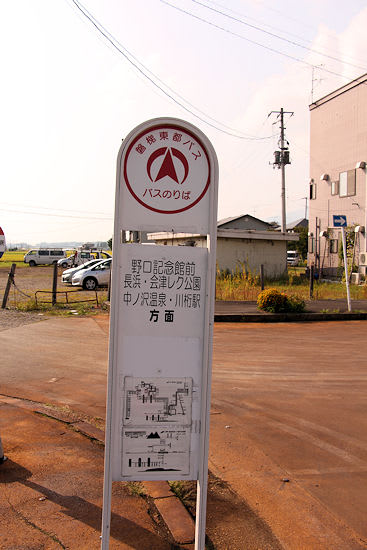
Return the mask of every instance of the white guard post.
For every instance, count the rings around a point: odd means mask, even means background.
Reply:
[[[171,118],[160,118],[145,122],[133,130],[123,142],[118,156],[113,253],[105,459],[105,468],[101,548],[105,550],[109,547],[112,481],[155,480],[197,480],[197,512],[195,550],[204,550],[205,542],[212,346],[215,290],[218,165],[215,151],[206,136],[198,129],[187,122]],[[125,230],[167,233],[166,246],[124,243]],[[206,243],[202,247],[174,246],[172,238],[176,233],[206,235]]]
[[[4,232],[3,231],[1,227],[0,228],[0,258],[2,257],[6,249],[6,245]]]
[[[343,226],[341,227],[342,235],[343,256],[344,262],[344,266],[346,285],[347,299],[348,311],[351,312],[352,310],[351,303],[350,290],[349,283],[348,264],[347,255],[346,238],[345,227]]]

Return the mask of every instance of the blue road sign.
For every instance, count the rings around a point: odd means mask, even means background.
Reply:
[[[336,227],[345,227],[347,226],[347,222],[346,215],[333,215],[333,226]]]

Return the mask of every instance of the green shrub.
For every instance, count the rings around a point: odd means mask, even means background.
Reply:
[[[258,296],[257,303],[258,308],[266,311],[275,313],[285,311],[287,301],[287,297],[285,293],[279,292],[276,288],[271,288],[261,292]]]
[[[293,286],[294,285],[298,285],[307,284],[308,279],[307,278],[305,273],[300,273],[298,274],[290,274],[289,277],[289,284]]]
[[[301,313],[305,311],[305,301],[302,299],[296,296],[288,296],[287,298],[288,302],[286,311],[296,313]]]
[[[283,292],[281,292],[274,288],[270,288],[261,292],[258,296],[257,303],[258,308],[268,312],[276,313],[285,312],[292,312],[297,313],[305,311],[305,301],[295,296],[288,296]]]

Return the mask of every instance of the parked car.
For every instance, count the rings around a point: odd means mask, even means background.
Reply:
[[[83,269],[89,269],[98,263],[101,262],[101,259],[95,259],[93,260],[87,261],[87,262],[81,265],[64,270],[61,277],[61,282],[65,284],[72,284],[72,278],[76,273],[77,272]]]
[[[89,261],[94,259],[99,260],[110,258],[112,256],[108,252],[97,250],[80,250],[82,251],[77,251],[73,254],[66,258],[63,258],[58,261],[58,265],[64,268],[68,267],[79,266]]]
[[[37,265],[48,265],[56,263],[60,260],[66,259],[66,251],[62,249],[45,248],[43,249],[33,249],[27,252],[24,257],[24,262],[29,264],[30,267],[33,267]]]
[[[288,250],[287,253],[287,264],[291,266],[297,266],[300,260],[298,252],[295,250]]]
[[[80,270],[76,272],[72,278],[72,286],[80,286],[87,290],[94,290],[100,286],[108,286],[110,278],[110,273],[112,258],[108,258],[110,259],[100,261],[97,264],[90,268]]]

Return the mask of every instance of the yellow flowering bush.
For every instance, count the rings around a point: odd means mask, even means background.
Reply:
[[[259,294],[257,300],[257,304],[258,308],[268,312],[276,313],[285,312],[303,312],[305,309],[305,302],[301,299],[297,297],[293,296],[288,296],[283,292],[281,292],[274,288],[270,288],[263,291]]]

